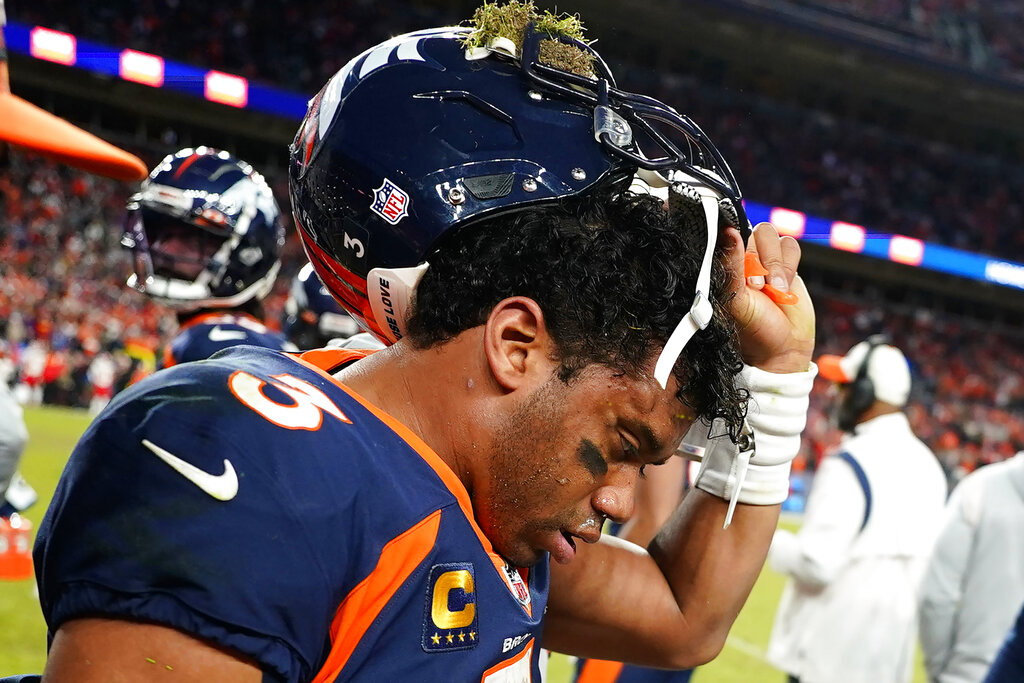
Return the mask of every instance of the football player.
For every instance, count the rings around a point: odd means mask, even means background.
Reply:
[[[300,270],[293,280],[282,318],[282,328],[289,340],[299,348],[305,350],[323,347],[335,340],[342,341],[360,333],[361,329],[352,317],[348,315],[326,289],[315,273],[311,264],[306,264]]]
[[[245,344],[280,350],[297,350],[281,333],[269,329],[263,322],[262,300],[270,293],[280,267],[280,255],[285,236],[279,208],[266,181],[249,164],[224,151],[203,147],[183,149],[162,159],[129,202],[122,245],[132,251],[135,269],[127,284],[176,312],[179,326],[176,336],[163,348],[162,367],[207,358],[223,348]]]
[[[541,648],[665,667],[688,667],[716,656],[762,565],[788,486],[789,462],[797,452],[812,379],[813,309],[797,272],[799,246],[764,223],[749,238],[775,286],[799,295],[796,305],[779,306],[743,275],[745,218],[734,177],[712,143],[689,119],[653,98],[621,91],[593,47],[581,40],[538,33],[530,24],[520,33],[474,42],[470,28],[431,29],[392,39],[351,60],[314,98],[291,150],[290,189],[303,243],[319,277],[351,313],[390,346],[374,353],[325,348],[294,357],[250,346],[157,374],[117,396],[76,447],[39,536],[35,552],[41,603],[53,639],[46,674],[81,681],[155,677],[170,668],[179,681],[539,681]],[[604,520],[624,521],[631,515],[634,486],[645,469],[671,458],[686,433],[704,455],[696,485],[647,550],[600,535]],[[671,190],[669,204],[627,191],[638,168]],[[583,71],[549,58],[564,48],[589,66]]]

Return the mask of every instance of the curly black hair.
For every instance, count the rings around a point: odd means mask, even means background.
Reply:
[[[431,265],[417,289],[407,338],[420,349],[445,342],[465,330],[485,323],[493,307],[504,298],[520,295],[538,302],[559,352],[559,377],[567,383],[582,368],[595,363],[638,377],[690,309],[706,241],[705,220],[698,204],[693,211],[674,211],[671,217],[660,200],[649,195],[622,192],[595,194],[578,203],[555,203],[497,215],[454,231],[427,257]],[[673,370],[681,386],[677,396],[703,420],[722,418],[735,439],[746,413],[746,392],[734,383],[742,364],[733,318],[721,307],[730,279],[719,257],[712,271],[713,321],[690,341]]]

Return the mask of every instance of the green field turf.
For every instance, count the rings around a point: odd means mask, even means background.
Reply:
[[[784,584],[784,578],[769,569],[764,569],[745,607],[733,628],[723,652],[715,661],[699,669],[693,680],[697,683],[783,683],[785,676],[764,661],[763,655],[767,645],[775,608]],[[53,408],[28,408],[25,415],[31,437],[20,470],[40,494],[40,501],[27,515],[37,526],[49,501],[68,455],[90,420],[85,412]],[[32,581],[0,582],[0,675],[19,673],[41,672],[45,658],[45,629]],[[552,659],[547,683],[568,683],[570,666],[566,658],[556,655]],[[925,679],[919,656],[913,682],[924,683]]]
[[[26,408],[25,417],[30,437],[20,468],[26,479],[39,492],[40,500],[26,515],[34,524],[33,535],[52,496],[56,483],[73,446],[90,421],[85,411],[54,408]],[[41,672],[45,658],[46,630],[39,607],[33,580],[0,583],[0,674],[31,673]]]

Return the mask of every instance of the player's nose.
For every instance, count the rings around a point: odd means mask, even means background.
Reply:
[[[595,511],[616,523],[620,524],[624,523],[632,516],[634,508],[635,489],[637,481],[638,472],[637,468],[630,466],[618,466],[609,471],[604,484],[594,492],[591,503]]]

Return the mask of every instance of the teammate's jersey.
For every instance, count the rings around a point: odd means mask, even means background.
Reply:
[[[222,349],[239,345],[251,345],[275,350],[290,351],[298,350],[283,334],[269,329],[253,316],[244,313],[216,312],[203,314],[190,319],[182,325],[177,334],[164,349],[161,367],[166,368],[181,363],[206,359]]]
[[[454,473],[411,431],[337,382],[326,371],[365,356],[365,352],[325,349],[296,356],[241,346],[207,360],[160,371],[121,393],[88,429],[70,459],[40,530],[34,553],[42,608],[51,637],[66,620],[89,615],[117,616],[165,624],[259,660],[270,681],[539,681],[540,626],[548,591],[548,558],[523,573],[505,566],[475,522],[468,494]]]

